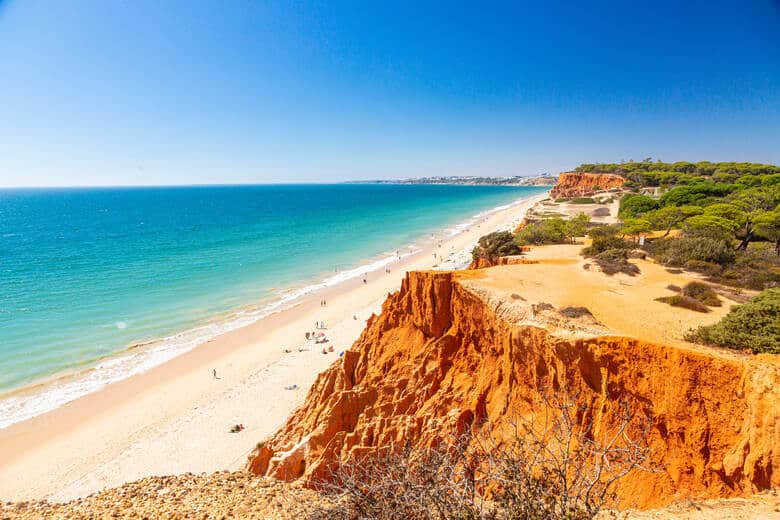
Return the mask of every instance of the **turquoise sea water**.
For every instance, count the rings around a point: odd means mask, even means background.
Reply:
[[[271,185],[261,186],[21,190],[0,190],[0,394],[67,369],[98,366],[80,381],[59,389],[59,395],[0,401],[0,427],[10,423],[12,417],[29,416],[39,409],[67,400],[131,373],[130,365],[154,365],[222,330],[228,317],[234,325],[255,319],[263,306],[279,301],[287,289],[317,282],[408,244],[433,231],[457,224],[476,213],[544,191],[540,188],[433,185]],[[107,356],[124,351],[132,343],[167,338],[153,357],[130,354],[118,360]]]

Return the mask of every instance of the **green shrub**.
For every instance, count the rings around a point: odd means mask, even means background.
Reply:
[[[692,281],[685,285],[682,289],[681,294],[694,299],[708,306],[721,306],[721,302],[716,292],[708,285],[702,282]]]
[[[696,215],[686,219],[683,224],[686,230],[691,231],[702,231],[709,234],[715,233],[730,234],[737,230],[740,226],[735,222],[718,216],[710,215]]]
[[[671,296],[656,298],[656,301],[666,303],[672,306],[684,308],[698,312],[706,313],[710,311],[707,306],[693,298],[679,294]]]
[[[517,233],[516,238],[517,243],[521,245],[531,245],[558,244],[567,242],[565,221],[559,217],[554,217],[531,223],[527,225]]]
[[[644,213],[658,209],[658,202],[654,199],[645,195],[635,194],[627,194],[621,200],[618,215],[621,219],[630,218],[635,218]]]
[[[492,261],[499,257],[504,256],[521,254],[522,250],[515,241],[514,236],[508,231],[497,231],[481,237],[478,241],[478,245],[472,250],[472,259],[476,261],[480,258],[484,258]]]
[[[719,273],[711,275],[712,280],[720,283],[757,290],[761,290],[780,284],[780,273],[778,269],[780,260],[773,252],[757,248],[751,250],[738,252],[733,263],[727,266]]]
[[[619,236],[620,230],[620,226],[598,226],[590,229],[588,233],[592,240],[591,245],[583,249],[582,254],[587,257],[592,257],[611,249],[624,249],[629,250],[634,248],[635,244],[625,240]]]
[[[716,234],[695,234],[680,237],[660,239],[652,242],[647,246],[650,254],[663,264],[678,267],[685,266],[688,261],[698,261],[721,265],[726,265],[732,263],[736,256],[733,245],[729,239]]]
[[[718,202],[724,197],[735,191],[736,186],[728,184],[723,184],[707,182],[675,187],[662,195],[659,201],[659,206],[673,206],[694,205],[705,206],[707,201]]]
[[[733,262],[718,270],[713,270],[706,273],[711,281],[727,285],[757,290],[761,290],[780,285],[780,259],[775,255],[772,245],[764,243],[755,243],[746,251],[737,251]]]
[[[685,269],[703,274],[707,276],[716,276],[723,272],[723,267],[715,263],[698,260],[688,260],[684,265]]]
[[[583,213],[577,215],[572,217],[567,220],[557,217],[549,218],[528,224],[516,234],[516,242],[521,245],[537,245],[550,244],[573,243],[575,237],[584,235],[591,217]]]
[[[594,239],[619,235],[621,230],[619,225],[613,224],[611,225],[601,225],[592,227],[588,232],[588,236]]]
[[[691,341],[736,349],[749,349],[754,353],[765,353],[780,354],[780,289],[774,288],[765,290],[743,305],[733,306],[729,313],[717,324],[701,327],[689,333],[685,338]]]
[[[596,202],[593,198],[589,197],[576,197],[571,200],[572,205],[573,204],[595,204]]]

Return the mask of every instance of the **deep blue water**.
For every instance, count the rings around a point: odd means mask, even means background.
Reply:
[[[313,280],[410,243],[429,232],[457,223],[476,213],[544,190],[536,188],[423,185],[269,185],[210,187],[0,190],[0,393],[71,367],[82,366],[126,348],[131,343],[166,336],[198,325],[244,305],[272,300],[286,287]]]

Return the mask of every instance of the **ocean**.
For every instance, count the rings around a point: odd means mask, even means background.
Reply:
[[[249,323],[294,301],[298,296],[384,266],[397,251],[432,233],[457,234],[460,224],[482,212],[543,192],[546,188],[490,186],[339,184],[335,185],[296,185],[0,190],[0,428],[38,414],[165,361],[221,333]],[[38,392],[12,392],[44,381]]]

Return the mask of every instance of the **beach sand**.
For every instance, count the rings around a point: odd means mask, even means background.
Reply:
[[[387,294],[398,289],[404,273],[411,270],[460,267],[471,258],[469,252],[480,236],[497,229],[514,229],[530,206],[548,195],[540,194],[479,219],[459,234],[441,241],[430,240],[419,253],[391,264],[389,274],[381,270],[368,274],[366,284],[359,278],[302,298],[298,304],[250,325],[218,337],[197,348],[151,370],[112,385],[42,415],[0,430],[0,500],[47,499],[51,501],[67,500],[148,476],[208,472],[242,467],[249,452],[268,435],[275,431],[302,400],[317,376],[357,339],[371,313],[378,313]],[[317,321],[326,321],[329,342],[323,346],[304,341],[305,332],[314,330]],[[230,426],[240,423],[247,427],[241,433],[229,433]],[[334,346],[334,353],[322,354],[322,347]],[[446,262],[434,261],[434,254],[448,258]],[[324,297],[328,305],[319,306]],[[284,388],[296,384],[294,391]]]

